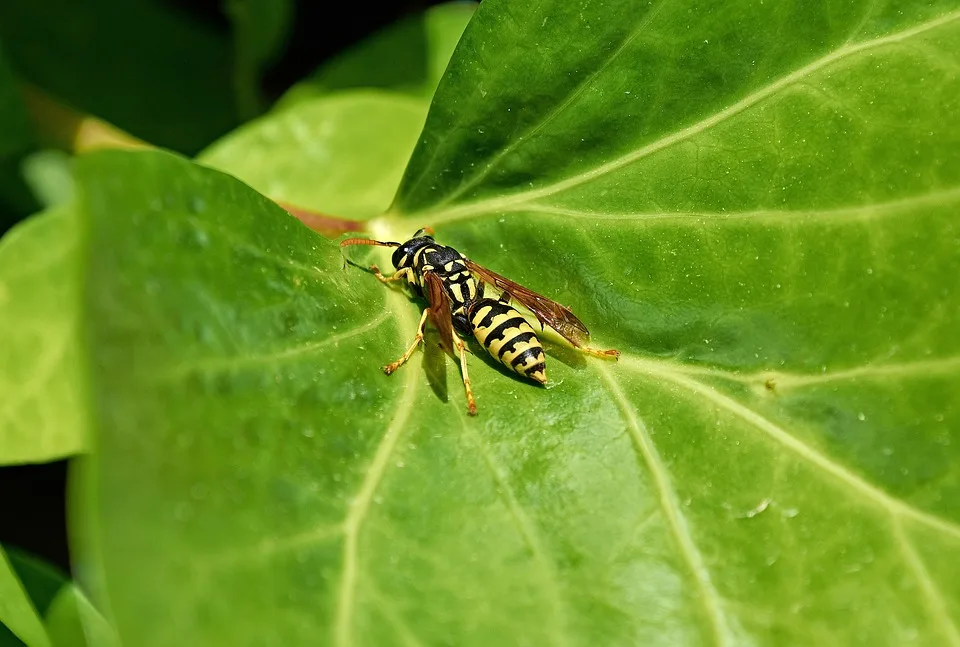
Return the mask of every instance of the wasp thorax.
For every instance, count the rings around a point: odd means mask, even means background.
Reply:
[[[421,248],[427,245],[434,243],[434,239],[429,236],[419,236],[411,239],[400,245],[394,252],[392,256],[392,262],[396,269],[401,269],[407,267],[412,267],[414,254]]]

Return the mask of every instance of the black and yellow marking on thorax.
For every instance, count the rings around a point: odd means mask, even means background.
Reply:
[[[507,303],[488,298],[475,301],[470,305],[469,316],[475,337],[488,351],[494,357],[510,369],[526,377],[545,384],[545,357],[541,343],[533,329],[518,311]]]

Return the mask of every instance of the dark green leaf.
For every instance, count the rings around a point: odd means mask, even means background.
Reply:
[[[263,107],[259,84],[263,70],[278,54],[287,36],[292,16],[291,0],[224,0],[224,10],[232,21],[234,45],[234,82],[240,114],[246,119],[261,113]]]
[[[322,66],[309,78],[294,86],[278,103],[282,107],[292,105],[301,100],[328,94],[332,91],[351,88],[380,88],[403,92],[426,100],[432,96],[462,33],[476,7],[476,3],[457,1],[433,7],[422,14],[407,18],[365,40]]]
[[[34,607],[40,616],[44,616],[58,592],[69,578],[57,568],[37,557],[14,547],[7,546],[6,551],[10,563]]]
[[[76,221],[70,206],[66,205],[33,217],[15,227],[0,240],[0,337],[5,341],[0,346],[0,391],[4,396],[0,403],[0,464],[49,461],[76,453],[83,448],[85,409],[82,405],[77,324],[77,301],[80,297],[76,258]]]
[[[233,179],[162,153],[101,154],[82,160],[80,201],[88,248],[85,323],[90,335],[90,421],[99,434],[92,502],[106,582],[123,641],[130,644],[539,645],[948,645],[960,643],[960,407],[957,201],[960,197],[959,12],[955,5],[838,3],[590,4],[485,1],[472,22],[443,81],[393,211],[369,224],[379,239],[402,239],[424,224],[480,263],[571,306],[593,332],[595,345],[623,350],[620,363],[607,363],[549,344],[547,389],[529,385],[499,371],[478,346],[467,360],[481,415],[467,418],[457,371],[448,363],[446,400],[429,387],[420,355],[390,378],[379,372],[413,340],[418,308],[356,267],[343,269],[339,250]],[[251,169],[239,149],[221,168],[247,168],[245,180],[265,188],[289,172],[265,163]],[[311,138],[281,138],[284,155],[308,149]],[[383,268],[390,252],[373,250]]]
[[[84,112],[91,113],[151,143],[193,153],[237,123],[231,69],[231,48],[227,35],[214,32],[151,0],[58,0],[16,1],[0,2],[0,39],[15,70],[21,77]]]
[[[32,136],[30,132],[27,116],[16,80],[8,65],[2,50],[0,48],[0,159],[24,151],[32,142]]]
[[[15,638],[20,640],[27,647],[48,647],[50,643],[39,616],[31,602],[10,563],[2,546],[0,546],[0,639],[9,638],[9,634],[5,634],[4,629],[8,630]]]

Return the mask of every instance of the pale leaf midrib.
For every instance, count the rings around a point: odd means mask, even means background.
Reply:
[[[606,163],[546,186],[500,197],[481,200],[444,209],[430,208],[407,216],[439,221],[461,219],[477,214],[515,210],[519,205],[558,193],[604,176],[634,162],[712,128],[741,113],[782,90],[820,70],[857,54],[905,40],[950,23],[960,18],[960,9],[907,29],[853,45],[845,45],[831,52],[755,91],[738,101],[702,120],[672,133]]]
[[[576,101],[608,67],[620,57],[627,48],[644,30],[659,13],[669,0],[660,0],[656,6],[647,11],[637,25],[627,36],[594,71],[583,78],[562,101],[555,106],[539,121],[531,128],[519,135],[491,159],[480,172],[461,185],[448,196],[433,208],[440,209],[453,202],[459,197],[483,181],[502,159],[506,157],[524,141],[533,137]],[[434,150],[440,150],[439,146]]]
[[[671,483],[670,478],[643,423],[638,417],[633,406],[622,391],[610,368],[597,361],[596,367],[627,423],[636,448],[653,479],[659,495],[660,505],[672,536],[676,542],[680,555],[686,565],[697,587],[704,612],[709,621],[714,644],[724,647],[735,643],[721,606],[721,599],[713,585],[701,555],[691,537]]]
[[[429,218],[424,222],[434,227],[469,218],[474,220],[485,217],[535,214],[549,216],[557,216],[590,222],[642,223],[651,222],[665,222],[694,225],[704,225],[712,221],[743,220],[757,220],[767,227],[773,222],[794,226],[807,223],[840,222],[869,222],[877,218],[901,215],[906,211],[922,207],[944,206],[960,199],[960,188],[951,188],[912,196],[898,200],[819,209],[765,209],[750,211],[709,211],[622,213],[573,209],[538,203],[518,204],[505,211],[463,215],[459,217]]]
[[[400,398],[394,416],[381,439],[359,490],[352,501],[343,525],[344,531],[341,578],[337,589],[336,608],[333,625],[334,644],[338,647],[351,647],[353,643],[353,625],[355,614],[356,592],[359,565],[358,542],[363,523],[369,510],[377,488],[385,475],[391,457],[405,429],[407,419],[412,411],[416,398],[416,391],[420,376],[413,368],[408,366],[403,376]],[[400,302],[404,297],[390,290],[388,298],[394,302],[394,308],[400,321],[399,329],[402,337],[404,332],[410,332],[408,341],[399,345],[405,347],[413,338],[417,327],[410,316],[410,309]]]

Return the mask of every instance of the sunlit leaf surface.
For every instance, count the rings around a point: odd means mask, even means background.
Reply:
[[[549,342],[546,389],[510,377],[477,348],[467,360],[481,415],[468,419],[456,365],[448,360],[445,384],[425,374],[434,346],[389,378],[379,371],[413,339],[419,310],[407,297],[343,262],[338,249],[232,178],[161,153],[103,153],[80,161],[80,205],[87,241],[85,321],[90,339],[90,421],[98,432],[97,478],[91,482],[106,579],[121,638],[130,644],[437,645],[960,645],[960,391],[957,204],[960,199],[960,12],[954,3],[654,3],[526,3],[486,0],[471,22],[443,80],[392,209],[370,223],[373,235],[399,241],[424,224],[475,260],[571,307],[591,330],[595,344],[624,352],[618,364],[583,357]],[[241,150],[216,165],[260,188],[293,173],[263,163],[252,169]],[[283,157],[312,140],[288,136],[297,106],[250,132],[254,140],[276,130]]]

